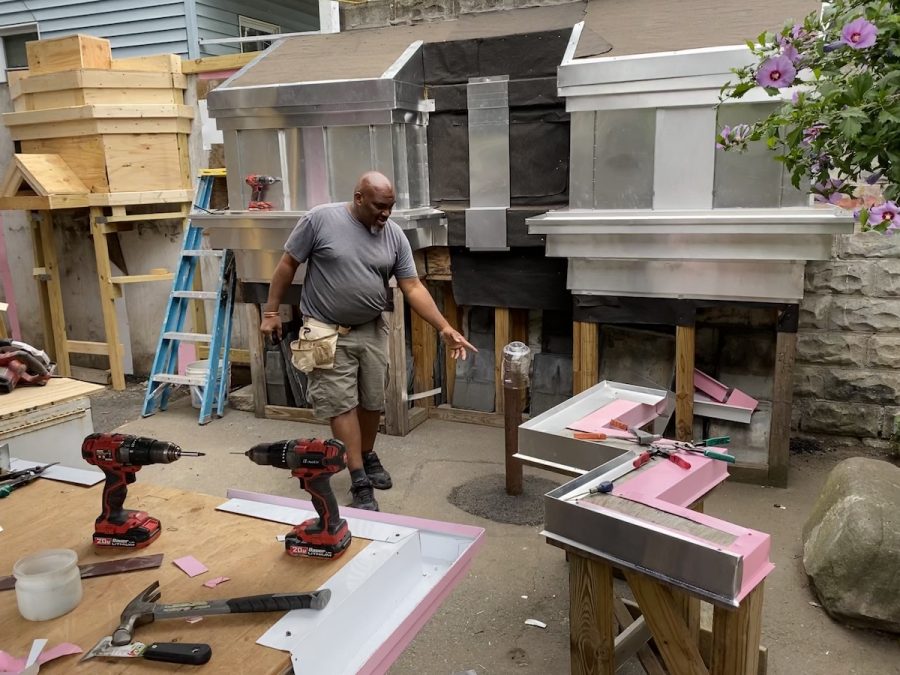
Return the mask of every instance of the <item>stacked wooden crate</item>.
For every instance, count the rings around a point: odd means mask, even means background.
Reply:
[[[58,155],[91,193],[138,193],[152,191],[179,191],[191,188],[188,145],[193,109],[184,105],[185,76],[181,73],[181,58],[173,55],[112,59],[109,40],[82,35],[27,43],[28,71],[10,71],[9,84],[15,112],[5,113],[2,117],[14,141],[18,141],[23,154]]]

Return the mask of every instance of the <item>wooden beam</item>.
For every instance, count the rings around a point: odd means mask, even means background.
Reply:
[[[186,75],[209,72],[236,70],[241,68],[260,55],[261,52],[247,52],[249,53],[233,54],[182,60],[182,73]]]
[[[125,215],[120,215],[106,216],[99,219],[102,224],[117,223],[142,222],[160,220],[181,220],[186,216],[182,210],[177,212],[153,213],[147,214]]]
[[[276,420],[323,424],[328,424],[328,420],[317,418],[314,414],[312,409],[306,408],[298,408],[286,406],[270,405],[265,405],[263,418]]]
[[[100,207],[90,207],[90,223],[94,246],[101,305],[106,341],[109,347],[108,351],[113,389],[119,391],[125,390],[123,354],[122,345],[120,344],[116,312],[114,287],[112,283],[112,271],[107,239],[97,219],[104,214]]]
[[[85,341],[75,340],[67,340],[67,350],[72,353],[98,355],[109,355],[109,345],[104,342]]]
[[[581,322],[576,321],[573,325],[573,395],[580,393],[593,386],[599,381],[599,325],[595,323]]]
[[[693,405],[694,393],[693,376],[695,364],[695,326],[676,326],[676,371],[675,375],[676,407],[676,438],[680,441],[689,441],[693,439]]]
[[[127,284],[153,282],[166,281],[171,281],[175,275],[171,272],[164,272],[166,273],[154,274],[115,276],[110,278],[110,282],[114,284]]]
[[[434,370],[437,354],[437,334],[433,327],[416,313],[412,311],[411,318],[411,342],[414,371],[414,392],[424,392],[434,389]],[[433,396],[415,400],[413,406],[423,408],[429,408],[433,406]]]
[[[571,673],[575,675],[613,675],[615,671],[614,644],[614,602],[612,569],[609,564],[586,558],[576,554],[569,554],[570,643]]]
[[[636,654],[647,675],[666,675],[666,674],[655,653],[650,649],[648,645],[644,644],[637,649]],[[616,597],[614,600],[614,612],[617,621],[624,630],[639,620],[632,616],[625,604],[620,598]],[[619,641],[617,637],[617,644],[616,655],[617,663],[622,664],[627,660],[628,654],[623,652],[620,656],[618,645]],[[646,629],[646,622],[642,621],[642,622]],[[649,628],[647,630],[649,634]]]
[[[505,385],[503,389],[504,399],[504,419],[505,471],[506,493],[513,496],[522,494],[523,488],[523,464],[514,456],[518,451],[518,429],[522,422],[522,410],[523,388]]]
[[[454,297],[451,283],[446,283],[442,285],[442,313],[444,317],[455,330],[459,331],[461,324],[460,312]],[[456,370],[456,360],[449,356],[445,349],[444,354],[444,378],[445,391],[448,403],[452,405],[455,388]]]
[[[244,307],[245,317],[245,325],[248,332],[248,346],[255,414],[257,418],[265,418],[267,409],[266,381],[264,356],[265,352],[264,338],[259,329],[261,322],[261,315],[259,306],[253,303],[246,303]]]
[[[495,318],[494,324],[495,360],[494,376],[495,388],[495,412],[502,413],[504,409],[504,399],[502,375],[502,368],[503,350],[505,346],[511,342],[511,327],[510,310],[507,308],[495,308],[494,312]]]
[[[503,414],[453,408],[447,405],[441,405],[429,409],[429,417],[445,421],[477,424],[485,426],[500,427],[504,427],[504,418]]]
[[[772,413],[770,423],[768,457],[769,483],[778,487],[788,487],[789,450],[794,379],[794,369],[797,345],[797,334],[778,331],[776,339],[776,351],[774,372]]]
[[[737,610],[714,607],[712,635],[712,651],[709,675],[757,675],[759,663],[759,646],[761,635],[764,583],[761,583],[745,597]]]
[[[29,213],[31,229],[33,254],[35,263],[34,274],[37,284],[41,310],[42,326],[44,341],[44,350],[56,361],[58,372],[62,375],[62,368],[68,366],[68,359],[61,360],[57,354],[56,343],[53,328],[53,322],[49,292],[49,276],[44,266],[44,252],[39,219],[40,214],[34,213]]]
[[[61,272],[58,264],[52,222],[52,213],[48,211],[37,214],[37,225],[40,231],[40,238],[42,250],[43,266],[46,270],[48,277],[46,284],[51,327],[57,362],[57,368],[60,375],[68,377],[71,373],[70,366],[70,358],[68,350],[64,307],[61,288]]]
[[[688,628],[681,616],[676,602],[670,588],[642,574],[625,569],[624,574],[643,612],[644,617],[654,637],[655,644],[660,651],[670,675],[709,675],[701,657],[698,644],[693,642]]]
[[[405,303],[402,291],[398,288],[392,287],[394,311],[389,313],[388,334],[388,382],[386,390],[385,421],[386,434],[397,436],[405,436],[409,430],[409,421],[408,406],[406,398],[407,380],[405,328]]]

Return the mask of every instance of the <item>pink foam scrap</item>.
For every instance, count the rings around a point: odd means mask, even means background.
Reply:
[[[728,396],[729,388],[728,386],[720,382],[698,369],[694,369],[693,382],[695,388],[707,395],[714,400],[721,403],[725,402]]]
[[[665,503],[685,507],[693,503],[729,477],[725,463],[698,455],[681,453],[680,455],[691,465],[691,469],[686,470],[664,458],[654,458],[650,467],[636,474],[626,474],[627,479],[616,483],[612,493],[617,496],[635,501],[643,501],[643,498],[653,498]]]
[[[43,650],[37,660],[40,665],[55,659],[64,656],[82,653],[82,648],[72,643],[62,643],[52,648]],[[0,650],[0,672],[8,672],[17,673],[25,669],[26,658],[18,658]]]
[[[190,577],[195,577],[208,571],[208,568],[202,563],[192,556],[186,556],[173,560],[173,563]]]
[[[617,399],[573,423],[569,424],[567,428],[577,431],[608,433],[609,423],[613,420],[618,420],[630,427],[639,428],[656,419],[665,410],[665,399],[655,405],[630,401],[623,399]],[[628,437],[632,435],[626,431],[617,430],[621,433],[609,434],[618,437]]]
[[[737,389],[734,389],[726,401],[726,405],[748,409],[754,412],[758,406],[759,401]]]
[[[206,581],[203,585],[209,588],[213,588],[222,583],[229,581],[230,579],[229,577],[222,576]]]

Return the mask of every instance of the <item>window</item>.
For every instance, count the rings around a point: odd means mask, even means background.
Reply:
[[[240,38],[270,35],[281,33],[280,26],[244,16],[239,16]],[[242,53],[264,50],[272,44],[272,41],[264,40],[258,41],[249,41],[240,43]]]
[[[37,23],[0,26],[0,43],[2,43],[2,50],[0,50],[0,82],[6,82],[6,71],[10,69],[27,69],[26,42],[40,39]]]

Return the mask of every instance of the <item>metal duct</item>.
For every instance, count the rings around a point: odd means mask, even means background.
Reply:
[[[509,120],[508,75],[470,79],[467,88],[468,114],[470,205],[466,212],[466,244],[470,249],[486,251],[507,250],[506,212],[510,204]]]

